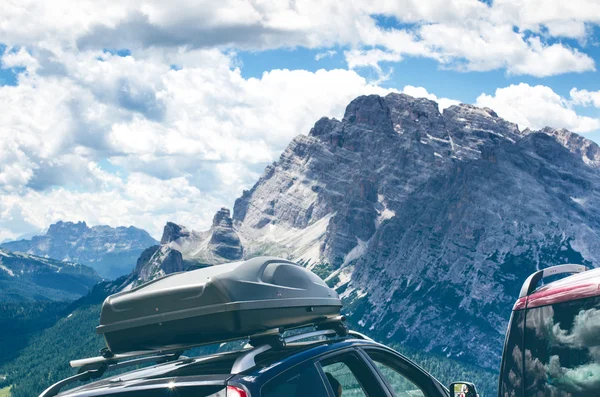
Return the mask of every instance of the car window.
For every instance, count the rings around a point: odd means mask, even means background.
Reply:
[[[506,338],[502,359],[500,381],[499,388],[501,396],[523,397],[523,334],[525,314],[524,310],[519,311],[514,311],[511,317],[510,324]]]
[[[385,393],[379,384],[373,373],[361,358],[355,352],[337,355],[326,359],[320,363],[333,393],[334,397],[364,397],[385,396]]]
[[[525,343],[524,358],[525,396],[540,396],[573,397],[598,396],[600,388],[600,297],[591,298],[554,304],[527,310],[525,324]]]
[[[369,356],[385,380],[389,385],[396,397],[424,397],[428,396],[423,391],[414,381],[416,369],[409,367],[408,362],[404,363],[394,356],[388,353],[376,350],[366,349],[365,351]]]
[[[261,388],[261,397],[278,397],[282,396],[291,397],[329,397],[320,375],[313,362],[294,367],[288,370],[269,381]]]

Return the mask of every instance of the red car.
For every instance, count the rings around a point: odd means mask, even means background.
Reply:
[[[499,387],[499,397],[531,397],[535,396],[570,397],[584,397],[600,396],[600,269],[590,270],[581,265],[561,265],[541,270],[531,275],[522,287],[519,299],[514,306],[508,329],[502,360]],[[568,273],[575,274],[536,288],[539,282],[546,278]]]

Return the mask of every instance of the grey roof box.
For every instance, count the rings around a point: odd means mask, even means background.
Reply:
[[[156,350],[201,343],[214,343],[253,335],[276,328],[298,326],[315,323],[339,315],[342,305],[337,293],[331,289],[315,274],[292,262],[280,258],[258,257],[242,262],[237,262],[169,275],[132,289],[109,296],[103,304],[97,333],[104,335],[109,350],[113,353],[120,353],[145,350]]]

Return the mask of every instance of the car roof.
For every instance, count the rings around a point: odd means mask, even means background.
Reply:
[[[67,396],[71,397],[81,395],[111,394],[149,386],[162,387],[175,380],[177,384],[182,383],[192,383],[196,385],[223,385],[234,376],[231,372],[234,362],[241,356],[252,349],[245,349],[181,359],[167,363],[159,364],[111,376],[89,384],[61,392],[58,396]],[[341,349],[357,344],[373,346],[385,347],[375,342],[350,338],[292,343],[280,349],[271,349],[256,356],[256,365],[243,373],[257,375],[266,373],[264,369],[268,367],[269,372],[283,370],[300,362],[326,351]]]
[[[527,308],[538,307],[563,302],[587,298],[600,295],[600,268],[572,275],[542,286],[527,297]]]

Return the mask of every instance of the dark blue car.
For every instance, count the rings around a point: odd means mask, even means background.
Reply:
[[[169,396],[188,397],[272,397],[276,396],[295,397],[329,397],[348,396],[447,397],[451,394],[442,384],[420,367],[402,355],[357,333],[351,332],[344,336],[334,330],[318,330],[285,338],[280,345],[264,344],[229,352],[191,358],[181,356],[177,357],[167,355],[133,360],[82,372],[78,377],[85,379],[103,374],[107,371],[149,360],[170,361],[110,377],[58,393],[61,388],[76,379],[67,380],[48,389],[43,395],[78,396],[164,397]]]

